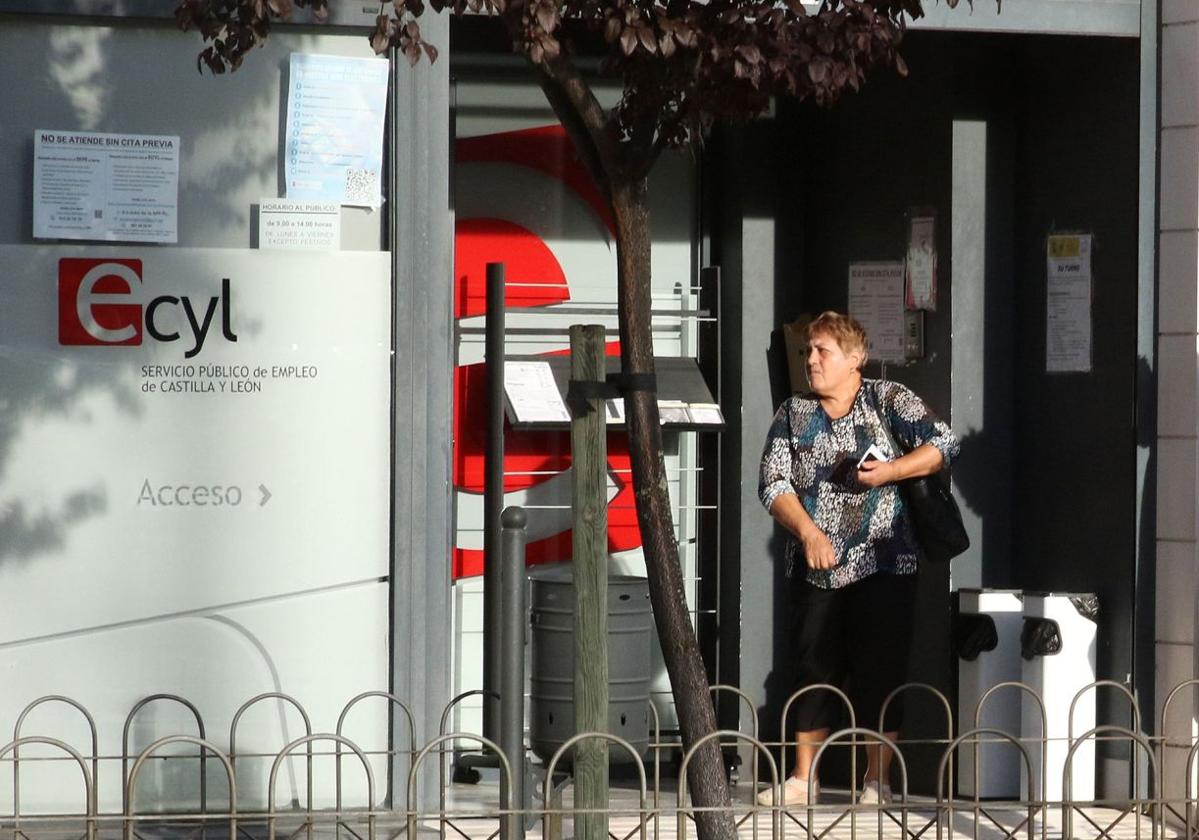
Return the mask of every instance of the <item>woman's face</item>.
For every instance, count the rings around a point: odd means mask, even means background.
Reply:
[[[836,339],[827,333],[814,333],[808,341],[807,372],[809,384],[814,393],[822,396],[835,394],[848,383],[861,366],[862,356],[860,352],[845,353]]]

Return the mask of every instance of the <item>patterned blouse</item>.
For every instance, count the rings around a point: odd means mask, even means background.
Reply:
[[[762,457],[759,488],[760,500],[768,511],[777,497],[787,492],[798,496],[808,514],[832,543],[838,565],[826,570],[807,569],[807,581],[826,590],[843,587],[877,572],[912,574],[917,570],[917,549],[899,488],[894,483],[871,489],[856,481],[856,465],[872,443],[892,459],[899,454],[892,452],[873,405],[884,407],[895,439],[908,451],[928,442],[940,450],[946,467],[959,452],[959,442],[945,422],[939,421],[910,389],[893,381],[864,379],[848,415],[831,421],[814,395],[792,396],[780,407],[773,420]],[[787,577],[806,567],[800,542],[791,534],[786,547]]]

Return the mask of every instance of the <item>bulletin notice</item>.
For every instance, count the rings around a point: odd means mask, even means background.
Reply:
[[[178,189],[180,138],[176,136],[35,130],[34,139],[33,229],[35,238],[168,243],[177,243]]]

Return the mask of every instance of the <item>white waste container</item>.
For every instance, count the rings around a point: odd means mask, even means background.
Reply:
[[[1023,606],[1020,592],[1015,590],[960,589],[958,593],[958,608],[953,635],[958,658],[958,732],[976,728],[975,716],[979,701],[989,688],[1001,682],[1022,680],[1020,640]],[[983,798],[1018,798],[1021,760],[1016,748],[1009,744],[985,744],[981,751],[978,779],[978,795]],[[997,729],[1018,738],[1021,730],[1021,705],[1025,692],[1015,687],[1006,687],[993,694],[982,708],[978,727]],[[975,796],[974,746],[965,743],[958,752],[958,792],[961,797]]]
[[[1071,725],[1070,706],[1078,692],[1096,680],[1097,598],[1088,593],[1025,593],[1021,647],[1024,681],[1041,696],[1045,708],[1048,742],[1045,788],[1048,802],[1063,801],[1063,769],[1069,746],[1067,739],[1070,734],[1077,738],[1096,726],[1096,691],[1088,691],[1077,700]],[[1095,789],[1095,741],[1090,739],[1075,752],[1072,762],[1071,800],[1076,801],[1093,801]],[[1040,749],[1035,740],[1041,737],[1040,713],[1035,703],[1029,698],[1022,703],[1022,736],[1032,752],[1035,771]],[[1025,788],[1027,776],[1022,768],[1021,789]]]

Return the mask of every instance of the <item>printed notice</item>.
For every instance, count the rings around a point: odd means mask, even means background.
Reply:
[[[293,53],[290,58],[290,73],[285,149],[285,193],[288,198],[335,202],[341,204],[376,208],[380,206],[384,123],[389,62],[381,59],[342,57]]]
[[[35,238],[170,243],[177,243],[178,185],[180,138],[169,136],[38,130],[34,134],[33,230]]]
[[[1090,372],[1092,368],[1091,282],[1092,278],[1091,256],[1092,236],[1088,235],[1049,235],[1047,242],[1047,326],[1046,371],[1051,372]]]
[[[936,310],[936,276],[937,256],[935,248],[935,217],[912,217],[909,227],[909,242],[906,263],[906,297],[905,302],[908,309]]]
[[[870,262],[852,263],[849,267],[849,315],[862,324],[869,338],[869,355],[871,359],[884,362],[901,362],[905,361],[904,346],[904,297],[905,263],[901,261],[889,262]]]
[[[522,362],[510,361],[505,363],[504,385],[512,423],[523,423],[569,422],[571,417],[562,399],[548,362],[538,361]]]
[[[259,248],[265,249],[335,251],[340,249],[341,215],[340,205],[329,202],[311,202],[286,199],[263,198],[259,206]]]

